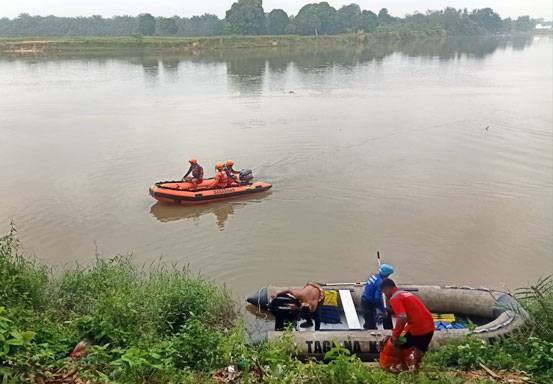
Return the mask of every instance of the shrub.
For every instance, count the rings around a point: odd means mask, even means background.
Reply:
[[[161,265],[153,269],[145,283],[144,288],[145,294],[144,301],[151,308],[159,331],[164,334],[170,334],[178,332],[186,323],[188,319],[200,319],[204,323],[214,327],[223,327],[227,325],[231,325],[236,316],[234,309],[234,301],[227,292],[201,277],[192,275],[187,269],[166,268]]]
[[[139,276],[137,274],[130,257],[126,256],[117,256],[110,259],[105,259],[97,258],[94,264],[89,268],[84,268],[78,265],[70,269],[64,271],[60,277],[52,282],[52,299],[57,307],[64,312],[71,312],[75,314],[84,314],[89,313],[91,308],[95,305],[98,299],[116,294],[123,294],[133,289]]]
[[[492,368],[507,369],[513,367],[515,363],[512,356],[498,346],[489,344],[481,340],[470,337],[467,337],[465,340],[443,346],[437,351],[430,354],[427,359],[442,366],[451,367],[456,367],[467,370],[480,368],[480,362]]]
[[[547,341],[553,342],[553,274],[544,278],[538,280],[536,284],[526,288],[517,289],[517,295],[524,307],[530,315],[528,321],[531,328],[531,333]]]
[[[82,375],[95,379],[106,380],[116,376],[117,381],[130,382],[187,381],[191,371],[206,371],[246,354],[245,333],[234,326],[234,303],[227,291],[198,276],[192,275],[188,270],[160,265],[154,267],[147,273],[137,268],[129,256],[119,256],[109,259],[98,259],[88,268],[77,266],[62,272],[59,276],[50,277],[45,269],[27,260],[20,254],[14,228],[8,235],[0,238],[0,274],[9,283],[0,285],[0,297],[3,303],[10,303],[10,319],[0,314],[0,349],[9,355],[10,377],[19,377],[51,370],[65,369],[69,352],[81,339],[88,339],[92,344],[89,355],[80,361]],[[30,335],[34,336],[32,342],[25,341],[25,348],[19,348],[16,344]],[[23,334],[17,330],[22,328],[30,331]],[[233,344],[226,342],[227,337],[233,340]]]
[[[0,238],[0,282],[0,304],[10,306],[26,306],[35,308],[39,308],[45,304],[44,288],[47,283],[48,279],[46,268],[37,265],[34,261],[30,261],[24,258],[20,252],[19,242],[16,236],[16,228],[12,225],[10,232],[6,235]]]

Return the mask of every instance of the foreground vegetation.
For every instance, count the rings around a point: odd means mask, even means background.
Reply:
[[[548,279],[526,292],[525,303],[533,318],[526,333],[493,345],[488,345],[470,339],[429,354],[426,365],[420,375],[402,374],[396,376],[365,365],[341,349],[331,350],[327,365],[311,361],[301,362],[293,357],[293,344],[286,339],[257,346],[247,345],[245,329],[237,317],[230,294],[186,270],[159,265],[144,270],[137,268],[127,256],[97,261],[89,268],[73,267],[54,277],[44,267],[22,256],[14,230],[0,240],[0,382],[77,383],[91,382],[136,383],[198,383],[203,382],[250,383],[258,382],[273,383],[453,383],[486,382],[480,378],[473,379],[461,371],[479,368],[481,363],[497,372],[501,369],[526,371],[518,377],[527,376],[536,382],[553,383],[553,296]],[[81,357],[68,357],[74,347],[84,339],[88,346]]]

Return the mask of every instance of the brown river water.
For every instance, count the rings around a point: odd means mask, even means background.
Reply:
[[[268,284],[302,284],[306,281],[360,281],[376,268],[375,252],[380,249],[384,260],[397,266],[396,279],[403,282],[460,284],[514,289],[553,271],[553,40],[547,36],[511,40],[481,40],[416,43],[358,51],[313,52],[267,51],[234,51],[184,56],[145,54],[0,57],[0,231],[7,232],[11,219],[16,225],[25,251],[56,269],[78,262],[87,265],[98,253],[105,256],[133,253],[137,263],[146,265],[158,259],[186,266],[228,287],[239,297]],[[258,180],[271,182],[275,187],[265,195],[196,207],[158,205],[147,193],[152,182],[182,177],[190,156],[197,156],[209,175],[215,162],[233,158],[239,167],[252,168]]]

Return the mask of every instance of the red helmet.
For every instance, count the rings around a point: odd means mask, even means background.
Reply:
[[[215,169],[219,170],[223,170],[224,166],[224,164],[219,162],[220,163],[216,163],[215,168]]]
[[[197,158],[194,157],[192,158],[188,161],[192,164],[197,164],[198,162]]]

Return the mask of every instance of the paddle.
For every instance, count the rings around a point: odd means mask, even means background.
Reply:
[[[381,264],[381,260],[380,253],[381,252],[377,251],[377,257],[378,267],[380,271]],[[385,311],[386,310],[387,306],[385,294],[383,292],[382,294],[382,298]]]

